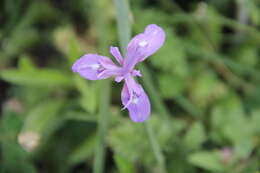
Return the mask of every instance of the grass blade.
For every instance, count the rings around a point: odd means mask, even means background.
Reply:
[[[105,137],[107,133],[109,117],[110,94],[111,86],[111,81],[109,80],[103,80],[99,82],[100,96],[100,104],[98,116],[97,142],[95,153],[93,172],[96,173],[103,173],[104,171],[104,165],[106,153],[105,145],[106,145]],[[107,49],[109,40],[108,39],[108,34],[109,36],[108,29],[108,12],[109,2],[105,0],[97,0],[92,2],[94,7],[92,13],[93,17],[95,20],[95,28],[97,32],[98,38],[99,50],[104,54],[108,52]]]

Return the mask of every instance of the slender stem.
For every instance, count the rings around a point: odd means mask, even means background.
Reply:
[[[118,29],[118,33],[120,44],[121,50],[125,56],[126,50],[126,48],[128,43],[130,39],[131,33],[130,17],[130,13],[129,4],[127,1],[128,0],[114,0],[114,2],[116,9],[117,14],[116,16],[118,23],[117,27]]]
[[[107,133],[109,118],[110,93],[111,87],[111,81],[109,80],[103,80],[99,82],[100,96],[100,103],[98,117],[97,141],[97,142],[95,154],[93,170],[93,173],[103,173],[104,171],[104,165],[106,153],[106,149],[105,148],[106,144],[105,137]],[[97,1],[93,1],[93,9],[92,14],[95,19],[94,23],[95,25],[95,29],[97,32],[99,49],[102,53],[107,52],[108,42],[108,28],[107,30],[108,23],[107,12],[108,14],[107,8],[106,8],[109,2],[106,0],[95,0]]]
[[[114,0],[115,5],[117,13],[118,30],[120,43],[122,51],[125,53],[127,44],[129,41],[131,28],[129,20],[129,13],[130,15],[129,5],[127,0]],[[148,69],[144,66],[146,65],[142,65],[141,68],[142,72],[144,76],[144,83],[148,90],[148,93],[151,94],[151,98],[160,114],[164,115],[164,117],[169,117],[169,114],[167,110],[159,96],[154,86],[153,85],[152,80],[149,74]],[[160,146],[157,140],[156,139],[155,135],[149,121],[144,124],[154,155],[160,169],[160,173],[166,173],[164,158],[163,154],[162,154]]]
[[[101,88],[100,97],[100,106],[99,110],[98,129],[98,137],[97,141],[98,141],[96,148],[94,163],[94,167],[93,172],[96,173],[100,173],[104,172],[104,159],[106,154],[105,151],[105,140],[106,132],[108,127],[109,111],[108,113],[110,98],[110,82],[109,80],[105,80],[105,81],[100,82],[100,90]]]
[[[149,140],[151,144],[152,150],[153,148],[154,155],[159,167],[160,171],[160,173],[166,173],[165,162],[165,160],[160,148],[159,144],[156,139],[154,132],[150,124],[150,122],[145,122],[144,124],[146,131],[148,135]]]
[[[158,93],[157,89],[155,87],[151,77],[150,73],[148,69],[145,65],[146,64],[140,64],[139,66],[141,70],[144,77],[142,80],[143,80],[144,85],[148,92],[150,97],[153,102],[156,109],[160,114],[162,117],[166,119],[170,117],[170,114],[163,102],[163,101]]]

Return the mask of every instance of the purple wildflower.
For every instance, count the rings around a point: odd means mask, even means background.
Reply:
[[[145,60],[149,56],[156,52],[163,44],[165,39],[165,33],[162,28],[154,24],[151,24],[146,27],[144,32],[135,36],[129,43],[127,48],[127,52],[125,58],[123,58],[118,48],[116,47],[110,47],[110,52],[115,58],[119,65],[114,64],[112,60],[107,57],[96,54],[86,54],[76,61],[72,67],[73,72],[77,72],[84,78],[91,80],[96,80],[105,79],[109,77],[115,77],[115,82],[120,82],[124,79],[124,85],[121,94],[121,99],[124,106],[123,109],[127,108],[130,114],[130,118],[135,122],[141,122],[145,121],[149,117],[151,109],[150,102],[148,97],[141,85],[137,83],[134,79],[135,76],[142,76],[140,71],[134,69],[136,64]]]

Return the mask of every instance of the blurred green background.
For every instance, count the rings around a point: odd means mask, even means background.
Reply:
[[[259,173],[260,165],[260,6],[260,0],[188,0],[130,0],[128,9],[125,0],[18,0],[2,0],[0,4],[0,98],[1,105],[0,134],[0,173],[84,173],[89,172],[102,173],[224,173]],[[85,53],[97,53],[108,56],[109,45],[120,46],[122,51],[128,38],[143,31],[146,25],[152,23],[158,24],[167,32],[166,43],[158,52],[146,60],[139,68],[144,75],[140,80],[148,94],[153,105],[151,118],[144,124],[134,123],[129,119],[127,111],[121,111],[120,93],[122,85],[109,80],[101,81],[88,81],[71,72],[71,66],[75,60]]]

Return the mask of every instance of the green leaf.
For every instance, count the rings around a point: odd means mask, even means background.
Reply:
[[[172,15],[167,14],[167,13],[162,10],[158,8],[147,8],[143,9],[132,9],[135,10],[134,13],[134,14],[139,17],[135,18],[135,25],[133,26],[136,31],[137,29],[137,33],[143,32],[144,28],[149,24],[153,23],[158,24],[158,25],[163,27],[165,26],[169,26],[169,24],[172,20]]]
[[[118,154],[115,154],[114,157],[115,162],[118,169],[120,173],[131,173],[136,172],[134,166],[134,164],[130,162],[126,159]]]
[[[252,139],[248,138],[250,139],[245,140],[235,144],[234,148],[234,152],[237,158],[240,159],[244,159],[249,157],[252,151],[254,146],[253,143]]]
[[[75,76],[75,82],[76,86],[80,93],[81,94],[80,101],[81,106],[87,111],[85,112],[95,113],[96,110],[98,105],[98,90],[97,83],[90,83],[88,82],[84,79],[78,76]]]
[[[97,116],[92,115],[85,113],[87,112],[72,111],[68,111],[70,112],[65,112],[67,113],[63,116],[67,119],[70,120],[78,121],[93,122],[97,122]]]
[[[239,48],[234,50],[234,52],[235,52],[233,56],[236,58],[238,58],[238,62],[241,64],[245,65],[246,66],[253,67],[259,63],[258,54],[257,55],[258,50],[258,47],[254,47],[254,45],[249,45],[241,48],[240,46]]]
[[[150,165],[154,163],[154,157],[151,151],[152,149],[149,142],[148,137],[146,133],[144,128],[144,124],[133,124],[128,118],[121,121],[113,128],[110,131],[107,139],[109,144],[115,153],[126,159],[130,162],[137,162],[137,161],[141,164]],[[160,119],[155,115],[151,115],[151,117],[149,120],[153,129],[155,133],[156,138],[161,148],[167,149],[171,150],[171,146],[168,145],[171,138],[175,138],[176,132],[182,128],[180,124],[176,125],[171,122],[167,122],[166,120]]]
[[[36,67],[35,66],[31,60],[30,57],[29,57],[25,55],[23,57],[22,55],[19,59],[19,63],[18,66],[21,71],[31,71],[35,70]]]
[[[214,138],[222,141],[227,140],[234,144],[238,144],[243,141],[248,140],[252,137],[253,133],[252,134],[253,127],[250,122],[250,119],[246,117],[244,112],[242,108],[242,104],[238,96],[237,97],[234,93],[230,92],[227,96],[227,97],[222,100],[223,101],[219,103],[219,105],[214,108],[212,112],[212,126],[214,130],[212,132],[213,138]]]
[[[44,68],[46,69],[39,69],[32,71],[26,71],[18,70],[14,69],[4,70],[0,72],[0,77],[4,80],[13,84],[27,86],[47,87],[56,87],[58,86],[67,87],[72,85],[72,76],[63,72],[58,70],[50,69]]]
[[[170,29],[166,28],[165,27],[166,31],[167,38],[164,44],[157,53],[153,55],[150,59],[153,65],[158,68],[168,72],[170,72],[174,74],[183,78],[184,78],[188,77],[189,73],[188,64],[187,65],[186,55],[184,51],[184,49],[179,39]],[[174,46],[174,52],[172,49]]]
[[[1,157],[1,166],[0,171],[7,172],[12,172],[31,173],[35,173],[36,171],[29,159],[28,154],[27,152],[23,150],[21,146],[17,143],[18,139],[17,133],[18,134],[22,126],[22,119],[21,115],[18,114],[10,111],[5,111],[3,115],[2,116],[0,130],[0,135]]]
[[[183,78],[178,77],[178,76],[166,74],[162,73],[164,74],[159,74],[159,78],[158,76],[159,81],[159,85],[160,91],[163,97],[167,99],[174,98],[176,96],[180,95],[184,90],[185,84],[185,80],[184,82]]]
[[[201,152],[194,153],[192,154],[188,157],[188,161],[195,166],[211,171],[215,171],[220,172],[224,171],[223,163],[221,163],[221,159],[218,153],[212,152],[201,151]]]
[[[41,134],[48,132],[53,127],[51,126],[55,124],[55,120],[57,123],[58,119],[58,113],[64,104],[64,102],[59,100],[49,100],[42,103],[40,104],[30,111],[27,116],[24,123],[23,130],[21,131],[26,132],[35,132]]]
[[[23,52],[26,48],[30,47],[38,42],[40,37],[39,38],[39,33],[37,30],[30,28],[29,29],[25,29],[19,30],[15,32],[6,40],[6,44],[3,46],[3,50],[4,54],[6,57],[10,57]]]
[[[198,149],[202,143],[206,140],[206,136],[203,126],[200,122],[197,122],[193,124],[192,125],[184,137],[184,143],[188,148],[193,149]]]
[[[257,109],[253,111],[252,116],[251,122],[252,124],[252,128],[255,130],[253,130],[256,135],[259,134],[260,134],[260,128],[259,124],[260,120],[260,109]]]
[[[55,46],[65,55],[65,58],[67,58],[69,62],[69,64],[73,64],[76,60],[78,58],[88,50],[89,52],[90,50],[88,49],[95,49],[92,47],[88,46],[86,50],[86,44],[81,40],[77,37],[75,31],[74,31],[72,26],[63,26],[58,28],[53,32]],[[65,41],[68,44],[64,44]]]
[[[69,164],[73,164],[71,165],[77,164],[83,161],[88,159],[89,157],[93,155],[96,146],[97,140],[97,139],[96,135],[90,135],[92,136],[88,136],[85,141],[84,141],[75,149],[72,152],[69,156],[68,159]]]
[[[199,107],[205,108],[210,102],[214,100],[214,94],[218,88],[219,87],[221,87],[221,82],[220,84],[217,80],[217,76],[214,73],[209,71],[210,72],[205,73],[204,69],[202,72],[200,69],[197,75],[196,74],[197,78],[193,81],[191,93],[192,99]]]

